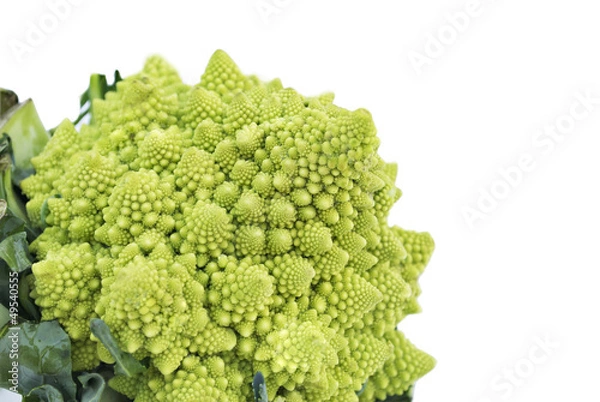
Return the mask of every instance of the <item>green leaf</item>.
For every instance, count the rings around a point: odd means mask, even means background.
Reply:
[[[105,388],[106,383],[104,379],[100,374],[96,373],[85,373],[77,377],[79,381],[83,386],[81,394],[81,402],[100,402]]]
[[[47,384],[40,386],[33,389],[27,394],[23,400],[25,402],[64,402],[63,395],[56,388],[51,385]]]
[[[8,214],[3,215],[5,216],[0,217],[0,239],[3,239],[11,235],[24,231],[25,227],[24,222],[20,219],[16,217],[12,216]],[[0,200],[1,201],[5,200]]]
[[[110,332],[109,328],[103,320],[94,317],[90,322],[91,331],[96,338],[98,338],[107,349],[115,360],[115,374],[124,375],[130,377],[143,372],[147,369],[130,354],[122,351],[119,348],[116,341]]]
[[[20,219],[10,215],[5,215],[0,221],[0,239],[4,239],[0,242],[0,289],[9,289],[9,277],[13,271],[19,273],[18,289],[19,305],[19,315],[22,319],[39,321],[40,317],[39,311],[30,296],[30,280],[27,278],[30,273],[26,266],[31,266],[32,258],[28,250],[28,244],[25,223]],[[5,306],[9,306],[8,295],[3,291],[0,295],[0,303]],[[35,236],[30,235],[30,240]]]
[[[4,211],[5,216],[9,213],[12,215],[17,217],[27,224],[29,224],[29,220],[25,211],[24,204],[19,195],[15,192],[12,181],[11,165],[6,165],[7,157],[0,155],[0,199],[4,200],[6,204]]]
[[[0,293],[0,303],[8,309],[9,303],[9,291],[8,293],[9,285],[9,280],[10,272],[12,272],[8,267],[8,266],[4,261],[0,260],[0,289],[3,289]]]
[[[131,402],[131,400],[124,395],[119,393],[111,388],[110,387],[105,387],[101,397],[100,402]]]
[[[11,108],[18,103],[18,96],[12,91],[4,88],[0,88],[0,118],[4,114]]]
[[[17,307],[16,317],[13,317],[19,322],[32,320],[38,322],[41,316],[39,310],[30,295],[31,290],[30,286],[30,282],[32,278],[30,270],[26,270],[20,273],[11,270],[3,260],[0,260],[0,289],[6,289],[0,293],[0,305],[4,308],[9,309],[14,313],[15,307]],[[18,302],[18,306],[15,305],[14,300],[15,296],[14,291],[9,292],[16,284],[18,284],[17,294]],[[0,337],[4,334],[0,330]]]
[[[78,123],[92,111],[93,99],[103,99],[108,91],[116,91],[116,84],[123,79],[117,69],[114,73],[114,79],[112,84],[109,86],[105,75],[101,74],[92,74],[90,77],[90,82],[88,87],[84,93],[80,97],[80,113],[76,120],[72,123],[75,125]]]
[[[8,265],[10,269],[16,272],[21,272],[31,267],[32,259],[28,251],[27,233],[23,232],[13,234],[5,238],[0,244],[0,258],[4,260]]]
[[[20,394],[27,395],[40,386],[41,390],[33,392],[32,397],[43,398],[44,395],[56,395],[53,391],[44,385],[53,386],[61,395],[65,402],[75,401],[76,386],[71,375],[72,370],[71,361],[71,344],[68,336],[56,321],[45,321],[38,324],[26,322],[10,329],[0,341],[0,355],[4,356],[0,361],[0,387],[8,389],[16,385]]]
[[[0,134],[0,199],[3,199],[6,203],[3,215],[9,214],[22,220],[26,226],[29,226],[29,220],[25,210],[24,203],[20,196],[20,192],[14,187],[12,169],[13,171],[13,150],[10,138],[5,134]]]
[[[38,308],[35,304],[33,300],[30,295],[31,292],[30,279],[33,279],[32,275],[30,270],[20,273],[19,284],[19,302],[20,306],[19,311],[19,316],[29,320],[34,319],[37,323],[41,319],[41,315]]]
[[[10,316],[9,311],[6,306],[2,305],[0,305],[0,328],[3,328],[10,320]]]
[[[31,163],[31,158],[37,155],[42,151],[50,137],[48,133],[42,124],[34,104],[29,98],[28,100],[13,107],[0,118],[0,134],[6,133],[10,138],[13,152],[14,168],[15,168],[13,180],[18,184],[23,179],[33,173],[34,169]]]
[[[254,393],[255,402],[268,402],[268,398],[267,389],[264,377],[262,373],[259,370],[255,375],[253,379],[252,385]]]
[[[115,70],[113,76],[113,82],[112,84],[107,86],[107,90],[103,95],[103,99],[106,92],[113,91],[113,92],[117,90],[117,83],[123,80],[122,79],[122,78],[119,71],[117,70]]]

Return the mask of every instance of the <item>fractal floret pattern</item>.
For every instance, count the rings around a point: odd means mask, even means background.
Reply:
[[[36,279],[33,295],[45,319],[58,319],[73,341],[73,369],[86,371],[112,359],[90,332],[89,319],[100,318],[109,326],[121,349],[148,363],[148,369],[135,377],[115,376],[110,386],[136,401],[251,401],[251,380],[258,370],[265,376],[270,401],[373,401],[405,392],[433,367],[434,359],[414,347],[395,326],[407,315],[418,312],[419,278],[435,247],[430,236],[388,225],[387,214],[402,194],[395,184],[397,167],[378,156],[379,139],[369,111],[350,111],[333,104],[332,93],[308,98],[274,80],[266,82],[243,74],[224,51],[216,51],[197,85],[184,85],[175,69],[157,55],[148,59],[142,71],[117,83],[116,89],[93,101],[91,121],[77,129],[67,119],[60,124],[43,152],[32,160],[37,173],[21,182],[30,218],[44,231],[31,247],[39,261],[32,266]]]

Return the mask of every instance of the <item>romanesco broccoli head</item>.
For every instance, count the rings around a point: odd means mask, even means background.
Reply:
[[[433,367],[434,360],[408,342],[395,326],[407,315],[418,311],[418,280],[434,249],[430,235],[388,226],[387,215],[402,193],[395,185],[396,165],[385,161],[377,154],[379,142],[371,115],[364,109],[350,111],[333,104],[333,94],[306,98],[277,80],[266,82],[244,75],[224,51],[213,54],[197,86],[184,85],[174,68],[157,55],[149,58],[142,71],[119,82],[115,90],[93,101],[91,121],[78,130],[67,119],[61,123],[41,154],[31,160],[37,173],[21,182],[30,219],[45,232],[31,246],[39,261],[32,266],[36,284],[32,294],[45,319],[58,319],[73,341],[73,368],[85,371],[113,358],[89,331],[90,318],[104,319],[123,350],[149,362],[149,369],[136,377],[114,376],[109,385],[136,401],[245,401],[251,398],[250,385],[255,372],[263,372],[271,401],[371,401],[404,392]]]

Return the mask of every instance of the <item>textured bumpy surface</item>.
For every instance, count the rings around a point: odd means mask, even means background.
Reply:
[[[379,143],[372,118],[366,110],[349,111],[333,104],[333,94],[306,98],[277,80],[266,82],[243,74],[224,51],[214,53],[198,85],[184,85],[175,70],[160,57],[150,57],[141,72],[118,83],[116,91],[93,101],[91,122],[78,130],[67,120],[60,125],[42,153],[32,160],[37,173],[22,182],[22,189],[29,198],[28,215],[45,231],[31,246],[39,261],[32,268],[35,278],[34,297],[45,319],[58,319],[73,340],[73,370],[92,369],[102,361],[111,362],[111,355],[90,333],[88,321],[97,316],[107,323],[122,349],[139,359],[149,358],[150,368],[136,377],[116,376],[109,385],[136,401],[252,401],[251,381],[256,371],[264,373],[270,401],[373,401],[404,392],[433,367],[434,359],[414,347],[395,327],[407,314],[418,312],[419,278],[435,247],[430,235],[388,226],[387,214],[402,193],[395,187],[396,165],[384,162],[377,154]]]

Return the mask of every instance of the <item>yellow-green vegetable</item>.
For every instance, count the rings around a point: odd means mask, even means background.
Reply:
[[[33,225],[45,230],[30,247],[39,260],[31,267],[36,280],[32,295],[46,320],[57,319],[73,341],[73,370],[93,370],[101,361],[112,363],[112,357],[90,332],[89,320],[99,317],[107,324],[120,349],[149,364],[149,369],[133,377],[115,376],[108,385],[136,401],[252,401],[252,379],[258,371],[264,376],[270,401],[370,401],[404,393],[435,365],[433,358],[413,347],[395,327],[406,315],[419,311],[417,281],[435,248],[430,235],[388,226],[387,215],[402,193],[395,185],[396,166],[378,156],[379,138],[368,110],[349,111],[333,104],[333,94],[306,98],[277,80],[267,82],[243,74],[224,51],[216,51],[197,85],[184,85],[176,71],[160,57],[150,57],[140,73],[123,79],[104,98],[92,96],[91,121],[77,129],[67,119],[60,124],[41,153],[31,160],[36,173],[22,181],[21,188],[29,200],[26,210]]]

